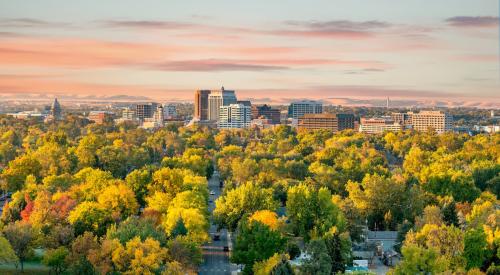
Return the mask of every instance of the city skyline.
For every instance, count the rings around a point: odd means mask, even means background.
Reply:
[[[391,97],[391,103],[424,101],[430,104],[473,106],[499,108],[498,1],[489,0],[478,2],[449,0],[428,4],[413,0],[397,2],[381,0],[368,3],[357,1],[289,1],[285,12],[279,2],[254,2],[235,3],[231,1],[204,2],[188,1],[169,3],[162,1],[149,1],[142,3],[123,1],[68,3],[61,1],[2,2],[0,12],[0,69],[0,99],[52,95],[60,97],[109,97],[123,95],[133,98],[145,97],[157,100],[192,101],[193,90],[214,89],[222,85],[237,90],[241,98],[273,103],[287,103],[292,99],[308,98],[343,105],[384,105],[387,97]]]

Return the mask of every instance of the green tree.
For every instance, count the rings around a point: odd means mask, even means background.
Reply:
[[[231,261],[238,264],[244,264],[245,266],[243,272],[246,274],[251,274],[254,263],[267,259],[274,255],[276,253],[280,253],[284,251],[286,243],[286,239],[282,237],[280,233],[269,228],[268,226],[256,221],[250,222],[241,222],[238,234],[236,238],[233,253],[231,257]]]
[[[6,225],[3,229],[3,233],[5,237],[9,242],[16,255],[19,260],[22,272],[24,269],[24,263],[33,253],[33,247],[35,243],[36,238],[35,233],[30,224],[26,222],[16,222]]]
[[[475,268],[481,268],[486,259],[490,256],[488,252],[489,252],[488,244],[486,238],[487,237],[482,228],[478,229],[471,229],[466,232],[464,238],[464,250],[463,254],[467,262],[466,266],[467,270]]]
[[[70,252],[67,258],[68,263],[72,274],[85,275],[94,275],[95,273],[94,269],[92,265],[87,258],[87,256],[91,250],[98,250],[99,246],[97,239],[92,233],[87,231],[82,235],[79,236],[72,242]]]
[[[16,254],[8,240],[4,237],[0,235],[0,264],[8,264],[12,263],[16,264],[16,267],[19,260]]]
[[[410,245],[408,246],[404,246],[402,249],[403,260],[398,264],[394,270],[391,270],[390,274],[396,275],[417,274],[438,274],[447,270],[450,263],[443,257],[439,256],[439,252],[433,248],[425,248],[415,245]]]
[[[300,269],[301,273],[306,274],[312,274],[327,275],[331,274],[332,270],[332,262],[330,257],[328,253],[328,249],[324,241],[320,239],[316,239],[310,241],[306,248],[306,252],[310,257],[302,262]]]
[[[51,269],[56,275],[61,274],[67,269],[67,265],[66,258],[68,256],[69,252],[67,248],[62,246],[55,249],[48,250],[44,256],[42,262],[46,265],[51,268]]]
[[[261,210],[269,210],[273,211],[277,208],[278,204],[273,198],[273,189],[263,188],[253,183],[249,182],[231,190],[216,200],[216,207],[214,211],[214,218],[220,227],[224,226],[231,230],[235,229],[239,221],[243,218],[245,214],[251,214],[256,211]]]

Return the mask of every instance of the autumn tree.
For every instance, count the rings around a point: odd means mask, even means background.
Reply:
[[[15,222],[7,225],[3,228],[3,232],[4,236],[9,242],[16,255],[19,260],[22,272],[24,269],[24,263],[33,253],[33,248],[36,237],[35,233],[30,224],[26,222]]]

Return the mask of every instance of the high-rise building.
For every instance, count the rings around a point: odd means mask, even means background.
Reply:
[[[382,133],[388,131],[396,132],[404,130],[404,125],[399,122],[395,122],[391,117],[382,117],[378,118],[361,118],[360,122],[359,131],[370,134],[375,134]]]
[[[444,132],[453,130],[453,117],[446,113],[439,111],[420,111],[422,112],[412,114],[412,123],[413,129],[417,131],[421,131],[425,132],[431,129],[435,130],[438,134],[444,133]]]
[[[58,101],[57,98],[55,98],[50,110],[50,114],[52,115],[53,119],[60,119],[62,115],[62,110],[61,106]]]
[[[329,130],[335,132],[341,131],[347,129],[354,129],[354,115],[350,114],[305,114],[298,118],[298,130],[313,130],[324,129]]]
[[[252,106],[251,101],[247,100],[239,100],[238,99],[237,104],[244,104],[242,105],[250,107]]]
[[[194,114],[194,118],[199,120],[204,121],[208,120],[208,98],[211,92],[210,90],[197,90],[195,94]]]
[[[223,106],[227,106],[231,104],[235,104],[237,101],[236,96],[234,90],[225,90],[223,86],[220,91],[211,91],[208,97],[208,120],[213,121],[219,121],[220,107]]]
[[[177,113],[176,106],[172,104],[164,104],[163,107],[164,111],[164,115],[165,119],[172,119],[177,117]]]
[[[220,109],[220,119],[218,125],[219,128],[224,129],[229,129],[246,128],[250,127],[251,119],[251,108],[242,104],[229,104],[231,105],[221,106]]]
[[[312,101],[308,100],[306,101],[302,101],[292,102],[289,107],[288,110],[288,116],[294,119],[298,119],[306,114],[320,114],[323,112],[322,103],[317,101]]]
[[[157,109],[158,105],[157,103],[145,103],[141,104],[137,104],[136,107],[136,117],[140,120],[142,121],[147,118],[153,118],[154,113]]]
[[[258,119],[263,118],[271,120],[272,124],[279,124],[281,119],[281,113],[279,109],[275,109],[270,106],[265,104],[265,105],[258,106],[256,105],[252,105],[252,119]]]

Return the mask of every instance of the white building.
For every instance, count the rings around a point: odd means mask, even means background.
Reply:
[[[220,106],[220,119],[218,124],[218,128],[223,129],[231,129],[246,128],[250,127],[251,121],[251,107],[240,104],[231,104],[228,106]]]
[[[297,119],[301,117],[305,114],[320,114],[323,112],[323,108],[322,103],[317,101],[305,100],[306,101],[302,101],[292,102],[290,105],[288,109],[288,115],[290,118]]]
[[[235,93],[235,91],[231,90],[225,90],[223,86],[220,91],[212,91],[208,97],[208,120],[213,121],[219,121],[219,117],[220,107],[224,106],[228,106],[228,105],[237,103],[237,99]]]
[[[382,133],[387,131],[398,132],[404,130],[404,125],[399,122],[394,121],[391,117],[381,117],[379,118],[361,118],[360,122],[359,131],[370,134],[375,134]]]
[[[412,125],[414,130],[426,132],[430,129],[434,129],[438,134],[453,130],[453,117],[446,113],[439,111],[420,111],[422,112],[412,114]]]

